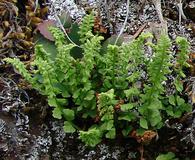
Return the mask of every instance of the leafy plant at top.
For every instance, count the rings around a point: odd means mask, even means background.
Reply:
[[[167,97],[165,86],[167,79],[167,75],[173,72],[178,73],[176,79],[180,80],[184,75],[182,70],[183,66],[187,66],[186,61],[188,50],[188,44],[186,40],[180,37],[176,40],[180,49],[180,54],[177,58],[178,67],[173,70],[174,66],[171,62],[172,58],[170,50],[171,42],[167,35],[162,35],[157,44],[151,43],[147,43],[147,38],[152,38],[152,34],[148,33],[144,33],[130,43],[119,46],[109,44],[104,54],[102,51],[102,44],[103,37],[97,35],[93,35],[91,30],[93,26],[94,19],[92,14],[86,16],[79,28],[79,34],[83,56],[79,58],[75,58],[72,54],[75,45],[70,43],[64,36],[63,32],[57,28],[49,28],[54,38],[57,52],[56,55],[45,51],[42,45],[37,45],[35,49],[35,58],[31,65],[32,70],[27,71],[24,64],[17,59],[6,58],[5,61],[12,64],[30,84],[42,94],[47,96],[48,102],[50,106],[54,107],[53,112],[54,117],[59,119],[64,118],[64,128],[65,132],[71,133],[78,130],[80,139],[88,145],[94,146],[100,142],[103,137],[111,139],[115,138],[118,132],[122,132],[126,137],[135,125],[140,127],[134,129],[153,129],[155,130],[161,128],[167,118],[179,118],[183,113],[191,110],[191,106],[185,103],[185,100],[179,96],[180,90]],[[151,58],[146,57],[144,47],[146,45],[150,45],[154,52]],[[90,122],[88,125],[80,124],[75,119],[84,121],[86,120]]]

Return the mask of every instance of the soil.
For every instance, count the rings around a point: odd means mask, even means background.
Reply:
[[[119,138],[115,140],[104,140],[94,148],[86,147],[78,138],[78,134],[65,134],[63,130],[63,121],[54,119],[51,114],[51,109],[47,104],[44,97],[40,95],[35,91],[30,89],[19,86],[19,77],[15,72],[13,76],[8,76],[8,71],[1,68],[0,91],[0,159],[5,160],[46,160],[50,159],[57,160],[130,160],[153,160],[161,153],[174,152],[177,158],[182,159],[188,158],[193,160],[195,157],[194,147],[195,143],[195,120],[193,114],[187,115],[178,120],[167,121],[165,127],[160,130],[156,139],[153,139],[150,144],[141,144],[132,138]],[[121,1],[114,3],[108,0],[107,5],[99,4],[92,0],[74,2],[63,0],[59,8],[55,8],[55,4],[53,10],[59,10],[68,9],[71,13],[72,18],[76,20],[80,19],[91,7],[98,11],[102,20],[102,25],[108,29],[108,35],[118,34],[124,21],[126,13],[126,1]],[[168,33],[171,39],[175,40],[176,36],[185,36],[191,44],[191,54],[195,54],[195,5],[195,1],[185,1],[183,8],[186,19],[182,19],[179,25],[179,13],[177,7],[176,0],[165,0],[162,4],[163,15],[168,24]],[[152,24],[158,25],[160,21],[154,5],[151,1],[141,2],[143,1],[131,1],[129,15],[123,36],[127,36],[127,42],[129,37],[135,36],[143,25],[146,32],[147,30],[151,29]],[[194,75],[188,70],[188,76],[186,80],[189,84],[195,81],[189,81]],[[52,2],[57,4],[57,1],[52,0]],[[191,99],[188,97],[190,104]],[[175,49],[173,45],[173,50]]]

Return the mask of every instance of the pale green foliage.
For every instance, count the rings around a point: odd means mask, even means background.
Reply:
[[[89,39],[90,35],[91,37],[92,35],[87,33],[91,32],[92,28],[94,25],[94,17],[92,12],[91,14],[87,15],[83,18],[82,24],[79,26],[80,31],[79,32],[80,38],[80,42],[84,43],[85,41]]]
[[[132,126],[140,126],[135,129],[157,129],[163,126],[164,122],[167,118],[179,118],[183,113],[191,110],[191,106],[184,101],[178,94],[180,91],[177,84],[176,87],[178,91],[173,95],[167,97],[164,83],[166,83],[167,75],[177,71],[178,74],[176,78],[181,89],[181,84],[179,81],[184,75],[182,68],[188,64],[186,63],[188,48],[188,44],[186,40],[182,38],[177,39],[178,46],[180,47],[180,53],[177,57],[177,62],[180,66],[174,70],[174,65],[170,62],[173,58],[170,50],[171,42],[167,35],[162,35],[155,45],[147,43],[147,39],[153,36],[149,33],[143,33],[135,40],[127,44],[121,46],[113,45],[107,45],[106,53],[102,53],[101,50],[103,37],[92,34],[91,30],[93,26],[94,19],[92,14],[85,17],[82,22],[79,33],[83,57],[75,59],[71,56],[71,52],[75,46],[67,42],[62,31],[56,28],[50,29],[54,37],[57,53],[54,57],[52,54],[45,51],[41,45],[37,45],[35,51],[35,58],[32,64],[32,69],[29,73],[26,69],[24,64],[17,59],[4,59],[9,63],[13,64],[22,76],[36,89],[42,94],[47,96],[49,105],[53,107],[53,117],[60,119],[64,118],[64,131],[70,133],[79,130],[80,139],[88,145],[94,146],[100,142],[103,137],[111,139],[116,138],[116,130],[122,131],[124,136],[128,135],[132,128],[131,124],[136,124]],[[154,50],[153,54],[150,58],[146,57],[144,47],[148,45]],[[78,120],[84,121],[89,120],[92,126],[77,124]],[[95,121],[93,125],[92,121]]]
[[[170,95],[168,101],[169,101],[169,105],[167,105],[165,111],[166,109],[167,114],[172,117],[177,118],[181,117],[184,112],[190,112],[191,110],[192,109],[190,104],[185,103],[185,100],[178,95]]]
[[[155,159],[158,160],[178,160],[178,158],[176,158],[174,153],[170,152],[166,153],[168,154],[161,154]]]
[[[115,138],[115,134],[114,117],[114,106],[116,103],[114,92],[114,90],[112,89],[104,93],[101,93],[98,98],[97,107],[101,121],[100,129],[102,133],[103,133],[107,132],[106,137],[111,139]]]
[[[170,71],[169,67],[171,66],[170,59],[171,58],[169,49],[171,45],[169,38],[165,35],[163,35],[159,40],[157,45],[153,47],[154,49],[154,53],[153,57],[148,64],[148,72],[149,80],[150,84],[146,85],[145,84],[144,93],[142,96],[142,100],[143,106],[138,109],[143,117],[141,122],[143,122],[147,123],[148,121],[150,125],[154,127],[154,126],[161,125],[162,118],[161,117],[160,111],[163,107],[161,101],[159,100],[161,95],[165,92],[162,82],[167,80],[166,75],[171,72]],[[148,129],[147,124],[143,125],[145,126],[144,128]]]
[[[183,90],[183,86],[181,82],[181,78],[185,78],[185,74],[183,72],[183,67],[189,67],[189,63],[188,65],[187,60],[190,57],[188,56],[189,50],[189,44],[185,38],[181,37],[177,37],[176,42],[179,46],[179,52],[177,54],[176,64],[177,66],[175,68],[176,73],[177,71],[177,76],[174,83],[176,87],[177,91],[181,92]]]
[[[179,74],[180,72],[181,77],[185,77],[185,75],[182,70],[182,67],[189,67],[189,63],[188,65],[187,61],[189,57],[188,55],[189,51],[189,43],[186,38],[182,37],[177,37],[176,40],[176,42],[179,46],[179,51],[177,55],[177,59],[176,59],[179,66],[180,67],[176,68],[178,71]]]
[[[63,128],[66,133],[74,133],[76,130],[73,125],[70,121],[65,121],[64,124]]]
[[[95,146],[99,143],[101,142],[102,138],[101,132],[100,130],[96,128],[92,128],[92,129],[87,130],[89,131],[80,131],[79,137],[85,144],[86,142],[86,145],[94,147]]]
[[[98,95],[97,108],[100,119],[100,121],[99,126],[95,125],[91,127],[93,128],[86,131],[80,131],[80,139],[84,142],[91,146],[94,146],[100,142],[104,134],[105,136],[105,137],[110,139],[114,139],[116,134],[116,130],[114,124],[114,104],[116,104],[115,96],[114,94],[114,90],[112,89],[104,93],[102,93]]]
[[[5,58],[4,60],[7,62],[12,64],[18,71],[25,79],[25,80],[30,81],[33,83],[33,80],[30,73],[28,72],[25,65],[24,66],[24,62],[23,64],[19,59],[15,58],[14,59],[10,58]]]

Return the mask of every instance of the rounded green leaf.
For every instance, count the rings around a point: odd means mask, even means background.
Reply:
[[[74,120],[75,115],[73,110],[69,109],[63,109],[63,114],[66,119],[66,120],[70,121]]]
[[[61,119],[62,118],[62,114],[60,108],[59,107],[55,107],[53,111],[52,110],[53,114],[52,114],[54,118]]]
[[[148,129],[148,124],[146,119],[142,118],[140,120],[140,126],[145,129]]]
[[[113,128],[108,132],[106,134],[106,138],[113,139],[115,138],[116,134],[116,130],[117,129]]]
[[[70,122],[66,121],[65,120],[63,128],[66,133],[74,133],[76,130],[72,125]]]
[[[123,111],[127,111],[133,108],[135,106],[131,103],[127,103],[129,104],[125,104],[121,105],[121,110]]]

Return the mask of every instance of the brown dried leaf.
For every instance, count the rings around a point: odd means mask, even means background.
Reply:
[[[32,17],[31,22],[33,24],[37,25],[42,22],[42,19],[38,17]]]
[[[3,36],[3,32],[0,32],[0,38],[1,40]]]
[[[130,137],[132,137],[136,139],[138,143],[143,143],[148,144],[153,138],[157,136],[157,132],[150,130],[144,131],[143,135],[136,134],[138,133],[134,130],[133,130],[130,135]]]
[[[43,36],[47,39],[51,41],[54,41],[54,39],[50,31],[49,32],[49,27],[54,26],[55,26],[55,21],[51,20],[44,20],[42,23],[37,26],[37,28]]]
[[[191,96],[192,104],[195,104],[195,93],[192,93]]]

